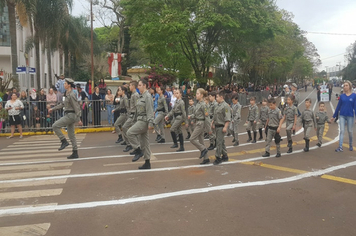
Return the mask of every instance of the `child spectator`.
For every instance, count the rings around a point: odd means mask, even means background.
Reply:
[[[320,102],[319,105],[319,111],[315,114],[317,126],[317,132],[318,142],[316,145],[319,147],[321,147],[322,143],[322,139],[325,125],[325,122],[331,123],[329,119],[325,110],[325,104],[324,102]]]

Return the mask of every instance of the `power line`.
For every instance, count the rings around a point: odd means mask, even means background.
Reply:
[[[319,32],[305,31],[307,34],[317,34],[328,35],[332,35],[347,36],[356,36],[356,34],[344,33],[337,33],[323,32]]]
[[[347,54],[346,53],[343,53],[329,57],[321,59],[321,61],[329,59],[343,55]]]

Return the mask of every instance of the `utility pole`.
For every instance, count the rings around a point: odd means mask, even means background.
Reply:
[[[91,29],[91,79],[92,83],[91,87],[92,91],[91,91],[93,96],[94,92],[94,64],[93,47],[93,0],[90,0],[90,13]]]

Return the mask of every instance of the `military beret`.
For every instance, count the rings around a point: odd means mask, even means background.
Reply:
[[[65,81],[70,84],[74,84],[74,80],[70,78],[65,78]]]

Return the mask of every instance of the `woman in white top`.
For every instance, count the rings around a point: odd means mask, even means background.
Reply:
[[[24,107],[23,103],[19,100],[18,101],[16,93],[12,93],[11,96],[11,100],[8,100],[5,106],[5,108],[8,112],[9,117],[9,121],[11,128],[11,136],[8,137],[8,139],[13,138],[15,129],[15,127],[16,125],[20,133],[20,138],[22,138],[22,129],[21,120],[22,122],[20,115],[21,111]]]

